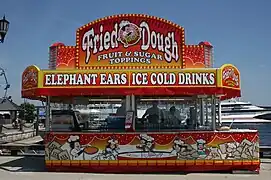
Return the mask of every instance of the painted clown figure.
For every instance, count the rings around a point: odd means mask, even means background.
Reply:
[[[84,160],[84,147],[80,144],[80,140],[79,136],[75,135],[71,135],[68,140],[68,142],[70,146],[71,150],[70,149],[70,154],[72,158],[72,160]]]
[[[150,136],[149,136],[146,134],[142,134],[139,136],[140,142],[141,143],[136,146],[137,148],[142,150],[146,152],[152,152],[154,148],[155,144],[154,143],[154,138]]]
[[[104,154],[107,158],[112,159],[117,159],[118,152],[119,148],[118,140],[113,138],[110,138],[108,141],[108,143],[105,149]]]
[[[206,145],[206,141],[202,139],[198,139],[197,142],[197,150],[199,157],[203,157],[202,158],[206,157],[206,150],[207,152]]]

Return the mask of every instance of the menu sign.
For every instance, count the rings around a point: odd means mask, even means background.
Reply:
[[[185,87],[194,86],[216,86],[217,79],[216,70],[204,70],[195,72],[187,70],[181,71],[173,71],[169,70],[165,71],[159,70],[154,71],[144,70],[128,70],[124,72],[120,72],[116,70],[111,70],[111,72],[105,71],[92,70],[91,72],[87,71],[81,71],[80,73],[72,72],[67,72],[57,73],[52,71],[50,72],[44,72],[43,81],[43,87],[61,87],[65,86],[76,87],[87,87],[91,88],[102,87],[117,87],[115,88],[124,87],[147,87],[145,86],[153,87],[157,86],[174,87],[187,86]]]
[[[184,32],[183,28],[166,20],[146,15],[126,14],[122,15],[114,16],[92,22],[78,29],[77,34],[77,60],[76,66],[79,67],[102,66],[177,66],[182,66],[184,38]]]

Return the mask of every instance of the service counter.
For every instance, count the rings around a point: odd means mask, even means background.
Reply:
[[[67,171],[100,172],[163,172],[185,172],[216,171],[245,170],[258,171],[260,167],[259,152],[259,142],[258,131],[254,130],[240,130],[219,131],[191,131],[169,132],[142,132],[130,133],[126,132],[122,133],[102,132],[84,132],[79,133],[71,132],[48,132],[45,137],[45,145],[46,167],[52,171]]]

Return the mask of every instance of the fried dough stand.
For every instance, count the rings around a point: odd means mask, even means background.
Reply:
[[[202,42],[197,45],[185,45],[184,28],[169,21],[156,17],[138,14],[124,14],[102,18],[79,28],[76,33],[76,46],[66,46],[62,43],[55,43],[50,48],[49,69],[43,70],[34,65],[27,67],[22,76],[22,98],[46,101],[46,113],[45,158],[46,166],[49,171],[117,172],[186,172],[209,171],[224,171],[239,170],[258,171],[260,166],[259,155],[259,142],[258,131],[253,130],[221,128],[221,100],[240,97],[240,73],[234,65],[226,64],[218,68],[213,68],[213,46],[207,42]],[[94,127],[93,122],[89,119],[83,121],[71,104],[68,109],[54,112],[51,107],[51,103],[79,104],[83,101],[87,104],[92,104],[92,111],[101,99],[117,103],[124,102],[124,115],[119,117],[115,111],[102,119],[102,123]],[[183,106],[176,106],[188,102],[188,115],[173,125],[165,114],[156,116],[155,120],[140,114],[139,110],[143,103],[153,101],[157,103],[174,101],[174,105],[181,111]],[[171,112],[165,107],[163,111]],[[110,107],[114,108],[112,102]]]

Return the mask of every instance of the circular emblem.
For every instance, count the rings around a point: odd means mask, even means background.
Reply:
[[[130,45],[135,45],[141,38],[141,28],[140,28],[136,25],[127,21],[122,21],[120,24],[120,28],[118,34],[118,39],[124,46],[125,47],[132,46]]]
[[[237,86],[239,86],[239,77],[238,75],[233,68],[226,68],[223,70],[222,77],[223,81],[227,84],[226,85],[234,87]]]

